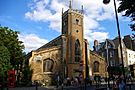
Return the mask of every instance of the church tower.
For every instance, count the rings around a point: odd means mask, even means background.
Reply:
[[[69,9],[63,13],[63,9],[62,12],[62,35],[65,35],[66,37],[67,42],[66,43],[66,54],[65,52],[66,56],[65,59],[67,72],[66,76],[72,76],[74,77],[79,75],[81,73],[79,73],[81,69],[80,68],[80,62],[83,62],[84,58],[84,54],[85,52],[83,48],[84,48],[84,43],[83,28],[83,5],[81,10],[73,9],[72,8],[72,4],[70,0]]]

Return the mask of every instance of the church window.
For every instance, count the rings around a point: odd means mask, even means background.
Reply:
[[[99,62],[97,61],[95,61],[93,65],[93,71],[95,72],[99,72]]]
[[[81,56],[80,44],[78,38],[75,43],[75,62],[80,62]]]
[[[43,61],[43,72],[52,72],[53,67],[53,63],[54,63],[51,59],[47,59]]]
[[[80,24],[79,23],[79,20],[77,18],[76,20],[76,25]]]
[[[67,20],[66,20],[64,21],[63,22],[64,27],[67,23]]]
[[[114,54],[113,51],[110,51],[110,57],[113,57]]]
[[[63,25],[65,26],[66,24],[64,21]]]

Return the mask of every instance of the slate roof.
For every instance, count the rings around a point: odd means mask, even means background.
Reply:
[[[59,36],[47,43],[36,50],[37,51],[47,48],[53,47],[54,46],[58,46],[62,44],[62,35]]]

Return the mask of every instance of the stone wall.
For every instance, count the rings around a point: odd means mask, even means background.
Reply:
[[[95,76],[107,77],[107,63],[105,62],[105,58],[102,57],[94,52],[90,52],[90,63],[92,70],[92,75]],[[93,67],[94,69],[94,63],[95,61],[99,62],[99,72],[94,72]]]
[[[33,70],[32,79],[33,83],[35,81],[37,81],[41,83],[45,83],[49,85],[51,84],[52,78],[53,77],[59,72],[60,72],[61,68],[61,47],[59,46],[55,47],[54,47],[42,50],[37,52],[35,51],[32,52],[32,56],[29,61],[29,63],[31,67],[32,71]],[[44,68],[43,65],[44,60],[45,60],[47,59],[51,60],[53,61],[53,65],[52,70],[51,72],[44,72],[43,69]],[[38,60],[39,59],[41,60]]]

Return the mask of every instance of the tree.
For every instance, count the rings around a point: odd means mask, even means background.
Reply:
[[[132,30],[133,31],[135,31],[135,0],[119,0],[120,2],[120,6],[118,8],[118,12],[123,12],[124,11],[125,12],[123,16],[130,17],[131,19],[132,24],[131,22],[130,27]],[[133,36],[135,39],[135,35],[133,32]]]
[[[0,77],[1,81],[0,79],[1,82],[0,83],[2,83],[2,84],[6,82],[7,80],[7,72],[10,68],[11,70],[10,59],[10,54],[8,50],[5,46],[1,45],[1,42],[0,45],[0,51],[3,51],[1,52],[0,53],[0,75],[1,79]],[[4,81],[4,79],[5,79],[5,80]]]
[[[31,85],[32,82],[31,82],[33,70],[31,70],[29,65],[25,65],[22,71],[23,75],[21,80],[21,84],[25,86],[27,86]]]
[[[21,66],[24,59],[23,56],[23,52],[24,46],[22,41],[19,41],[18,36],[19,32],[15,31],[12,30],[7,27],[1,27],[0,25],[0,44],[1,42],[0,47],[0,65],[3,72],[3,70],[7,70],[11,69],[7,66],[12,66],[12,68],[14,68],[17,72],[17,77],[18,75],[18,71],[21,71],[19,70],[20,68],[20,64]],[[17,78],[19,78],[18,76]]]
[[[20,62],[23,58],[23,55],[22,50],[24,49],[24,45],[22,43],[24,42],[20,41],[19,42],[18,36],[19,32],[15,31],[12,30],[7,27],[0,27],[0,40],[4,47],[5,46],[7,48],[10,54],[10,62],[14,69],[15,68],[16,69],[17,68],[17,64],[22,63]]]

